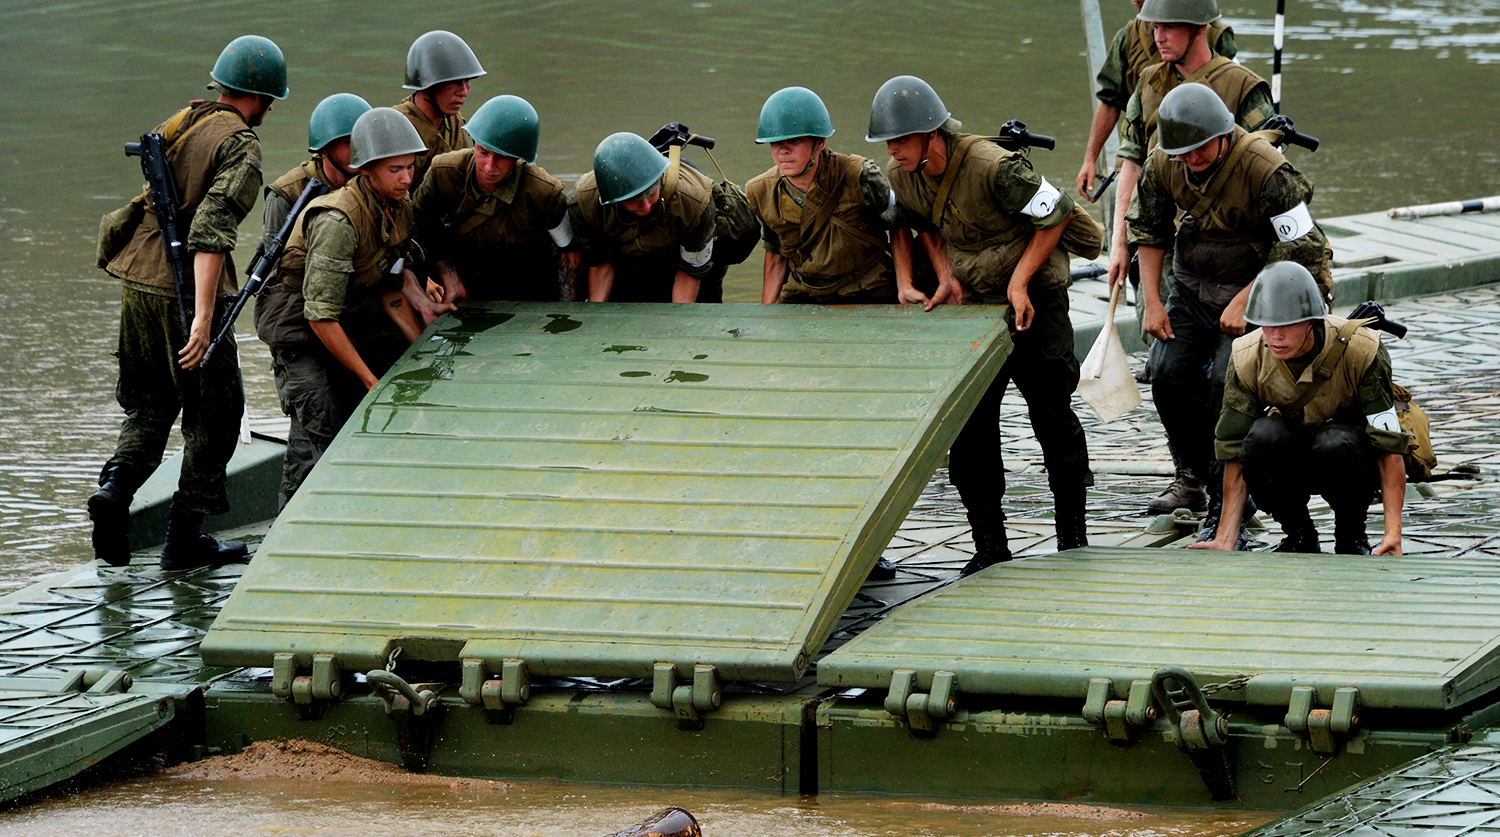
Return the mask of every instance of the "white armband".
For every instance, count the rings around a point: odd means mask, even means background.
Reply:
[[[701,251],[689,251],[679,246],[681,260],[688,265],[695,268],[700,267],[709,262],[712,257],[714,240],[712,237]]]
[[[1040,185],[1031,200],[1021,213],[1037,219],[1042,219],[1052,214],[1062,197],[1062,193],[1043,177]]]
[[[1403,432],[1395,409],[1392,407],[1382,412],[1366,416],[1369,426],[1376,429],[1397,433]]]
[[[1285,242],[1294,241],[1306,235],[1313,230],[1314,226],[1305,202],[1299,204],[1284,214],[1273,216],[1270,220],[1280,241]]]
[[[548,234],[559,248],[565,248],[572,243],[574,236],[573,230],[569,216],[565,213],[560,223],[555,227],[549,230]]]

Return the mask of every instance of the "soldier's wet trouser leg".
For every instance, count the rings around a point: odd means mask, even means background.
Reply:
[[[1035,311],[1031,328],[1013,335],[1015,350],[1002,368],[996,384],[1013,380],[1026,401],[1029,420],[1042,452],[1054,498],[1055,522],[1059,550],[1087,546],[1085,515],[1085,488],[1093,484],[1083,429],[1070,401],[1079,381],[1079,363],[1075,354],[1074,334],[1068,315],[1068,301],[1066,287],[1034,291],[1029,295]]]
[[[120,367],[117,398],[126,415],[115,453],[105,465],[102,483],[113,477],[135,490],[160,463],[173,421],[181,412],[184,447],[183,469],[173,501],[174,507],[205,515],[224,514],[229,508],[225,484],[225,467],[234,451],[244,406],[236,345],[231,338],[221,343],[211,362],[193,371],[183,370],[176,361],[185,339],[181,333],[176,300],[126,287],[123,293],[119,345]],[[222,301],[216,307],[216,313],[222,313]]]
[[[1001,401],[1008,381],[997,379],[987,390],[950,448],[949,476],[965,507],[975,546],[975,556],[962,570],[966,575],[1011,558],[1004,524],[1002,501],[1006,487],[998,421]]]
[[[1239,459],[1243,480],[1255,505],[1269,512],[1281,526],[1287,537],[1277,551],[1319,552],[1318,538],[1308,510],[1311,493],[1309,448],[1311,439],[1307,431],[1291,426],[1280,415],[1259,418],[1252,425],[1241,445]]]
[[[273,371],[282,409],[291,419],[278,508],[284,508],[359,404],[366,391],[362,383],[322,347],[311,346],[296,348],[272,348]]]
[[[1310,490],[1322,496],[1335,514],[1335,551],[1344,554],[1369,554],[1370,546],[1365,529],[1368,509],[1380,484],[1378,461],[1379,455],[1374,449],[1363,427],[1331,423],[1319,428],[1312,438],[1308,458],[1309,464]]]

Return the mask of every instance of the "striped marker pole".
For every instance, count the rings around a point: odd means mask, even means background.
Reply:
[[[1418,218],[1473,213],[1492,212],[1500,210],[1500,196],[1395,208],[1388,210],[1389,217],[1398,219],[1411,220]]]
[[[1277,9],[1275,18],[1273,43],[1274,47],[1273,70],[1271,84],[1271,94],[1275,111],[1278,115],[1281,111],[1281,96],[1282,62],[1285,32],[1285,0],[1277,0]]]

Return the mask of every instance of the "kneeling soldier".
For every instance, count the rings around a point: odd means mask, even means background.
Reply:
[[[580,254],[567,249],[574,243],[563,185],[535,163],[540,134],[538,113],[526,100],[505,94],[488,100],[463,128],[475,140],[475,148],[445,153],[433,160],[427,176],[413,194],[412,205],[421,239],[444,285],[444,303],[460,300],[500,300],[573,301]]]
[[[1280,262],[1266,266],[1251,286],[1244,318],[1261,329],[1234,340],[1232,364],[1226,376],[1223,405],[1215,433],[1218,459],[1225,460],[1223,518],[1215,540],[1192,546],[1231,551],[1247,493],[1280,523],[1286,535],[1276,552],[1319,553],[1319,540],[1307,508],[1311,493],[1321,495],[1335,512],[1335,552],[1342,554],[1371,554],[1365,528],[1367,510],[1377,488],[1383,500],[1384,533],[1375,555],[1401,555],[1401,512],[1405,486],[1404,456],[1409,440],[1395,414],[1390,358],[1377,333],[1356,322],[1325,315],[1322,293],[1312,275],[1298,263]]]
[[[593,301],[672,302],[721,301],[723,271],[714,269],[713,254],[717,220],[712,197],[713,181],[688,164],[680,165],[675,178],[670,178],[669,160],[637,134],[618,132],[606,138],[595,151],[592,170],[580,178],[570,213],[573,229],[581,237],[588,268],[588,300]]]
[[[289,449],[284,468],[281,502],[284,506],[363,398],[421,331],[403,295],[403,280],[413,286],[417,280],[409,266],[414,255],[411,209],[407,196],[416,156],[426,151],[420,137],[404,116],[390,108],[375,108],[360,116],[352,128],[350,163],[360,171],[345,187],[313,201],[299,218],[278,268],[279,283],[270,290],[271,296],[288,295],[289,299],[268,303],[278,316],[264,325],[284,385],[281,392],[295,429],[310,443],[300,452]]]
[[[746,183],[746,195],[762,223],[765,257],[762,303],[896,303],[896,291],[889,239],[896,204],[888,181],[876,163],[856,155],[838,154],[827,149],[825,140],[834,132],[826,106],[814,92],[800,86],[780,89],[766,101],[761,112],[756,142],[771,145],[774,167]]]

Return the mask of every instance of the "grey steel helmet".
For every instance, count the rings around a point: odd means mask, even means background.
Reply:
[[[1201,25],[1210,24],[1220,19],[1221,15],[1216,0],[1145,0],[1137,16],[1139,20],[1151,23]]]
[[[314,109],[309,119],[308,146],[309,152],[318,152],[340,138],[349,136],[358,117],[371,109],[371,105],[363,98],[351,93],[337,93],[324,98]]]
[[[1158,110],[1158,144],[1160,149],[1168,155],[1184,154],[1200,147],[1217,137],[1231,133],[1235,127],[1234,117],[1217,93],[1202,83],[1186,83],[1172,90],[1163,99]]]
[[[668,159],[641,137],[629,132],[619,132],[609,136],[599,144],[594,155],[592,168],[599,194],[600,203],[607,205],[635,199],[648,191],[659,182],[670,165]]]
[[[882,142],[913,134],[926,133],[944,126],[952,116],[934,89],[920,78],[910,75],[893,77],[880,87],[872,102],[867,142]]]
[[[1268,264],[1257,276],[1251,286],[1244,314],[1245,321],[1258,326],[1283,326],[1311,320],[1321,320],[1328,314],[1320,290],[1315,279],[1305,267],[1295,262],[1281,261]]]
[[[486,74],[474,53],[462,38],[451,32],[443,30],[435,30],[423,34],[414,41],[408,51],[404,89],[416,91],[425,90],[435,85],[451,81],[476,78]]]
[[[390,107],[376,107],[362,114],[355,122],[350,135],[350,158],[349,165],[353,168],[360,168],[370,163],[381,159],[409,154],[425,154],[427,149],[419,134],[406,116]]]

